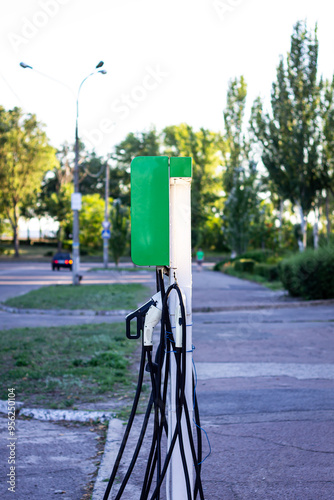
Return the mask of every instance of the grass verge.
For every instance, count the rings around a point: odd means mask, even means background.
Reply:
[[[46,406],[50,408],[73,408],[78,403],[95,401],[99,399],[117,395],[133,390],[135,377],[131,374],[130,367],[134,359],[138,343],[129,341],[125,336],[123,324],[99,324],[45,328],[26,328],[0,331],[0,376],[1,380],[0,399],[7,399],[7,387],[14,387],[18,400],[32,406]]]
[[[145,286],[141,284],[105,284],[101,285],[85,285],[81,286],[65,285],[54,285],[31,291],[26,294],[16,297],[8,299],[5,304],[12,307],[39,309],[56,309],[60,308],[73,310],[77,309],[104,310],[127,309],[136,309],[138,305],[150,296],[150,290]]]
[[[272,290],[284,290],[284,287],[281,281],[269,281],[265,278],[261,276],[251,273],[241,272],[236,270],[231,266],[232,267],[225,268],[223,272],[226,274],[242,279],[244,279],[258,283]]]

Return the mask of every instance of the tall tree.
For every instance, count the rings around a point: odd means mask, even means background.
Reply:
[[[120,257],[122,257],[125,251],[128,242],[129,230],[129,208],[121,205],[120,200],[116,198],[110,211],[111,225],[111,231],[110,246],[115,264],[118,267]]]
[[[164,153],[169,156],[188,156],[192,157],[193,163],[193,172],[191,202],[192,214],[192,245],[195,247],[203,245],[203,235],[205,231],[205,224],[215,215],[215,211],[219,209],[219,198],[218,194],[219,188],[219,184],[217,181],[217,169],[221,161],[219,155],[219,138],[218,134],[202,128],[196,132],[191,126],[184,124],[176,126],[170,126],[165,128],[162,133],[162,137]]]
[[[71,195],[73,191],[72,150],[71,146],[67,142],[61,146],[57,153],[58,165],[51,170],[47,171],[43,179],[41,186],[41,190],[38,196],[37,203],[34,211],[36,216],[47,215],[51,217],[60,224],[57,235],[58,250],[61,250],[65,227],[70,227],[72,222]]]
[[[115,146],[114,153],[110,156],[113,161],[110,173],[110,195],[115,199],[120,199],[122,204],[129,205],[130,203],[130,164],[134,157],[139,156],[156,156],[160,154],[159,146],[159,138],[155,129],[153,128],[149,130],[139,133],[129,133],[124,140]]]
[[[247,87],[244,76],[230,80],[227,95],[227,101],[224,116],[225,133],[222,139],[222,154],[224,161],[223,182],[226,198],[223,213],[224,228],[230,248],[235,255],[246,251],[249,244],[252,231],[252,225],[256,220],[260,220],[258,191],[260,187],[260,182],[255,162],[250,159],[250,144],[244,133],[244,118],[246,105]]]
[[[322,95],[322,150],[323,154],[322,156],[324,180],[325,192],[325,210],[327,225],[327,238],[329,241],[331,230],[330,211],[331,201],[333,201],[334,189],[334,76],[331,82],[327,80],[324,84]]]
[[[250,162],[246,169],[243,165],[234,169],[231,181],[231,188],[224,206],[224,219],[226,230],[227,240],[233,252],[238,255],[246,251],[249,244],[250,237],[252,233],[252,223],[259,218],[259,208],[258,187],[256,165],[254,162]]]
[[[267,169],[278,194],[283,200],[288,199],[299,209],[303,239],[303,247],[306,247],[306,226],[307,216],[315,202],[319,191],[323,186],[323,178],[322,165],[320,159],[320,99],[321,83],[317,77],[318,47],[317,28],[313,31],[308,30],[305,22],[298,21],[294,27],[291,39],[291,47],[285,62],[282,56],[277,69],[277,80],[273,83],[271,99],[271,114],[265,113],[263,109],[263,105],[259,97],[255,102],[252,109],[251,126],[255,135],[262,145],[263,149],[262,160]]]
[[[57,164],[54,148],[49,145],[47,137],[35,115],[31,114],[24,115],[20,108],[16,107],[12,110],[7,111],[0,106],[0,204],[12,227],[15,252],[15,256],[19,257],[19,249],[18,226],[21,208],[29,199],[33,202],[39,190],[44,173]]]
[[[230,192],[232,188],[235,177],[235,169],[239,169],[240,165],[248,156],[249,150],[249,146],[243,131],[247,91],[247,85],[243,76],[240,79],[236,78],[230,81],[227,94],[227,100],[226,107],[224,111],[224,119],[225,133],[222,145],[222,153],[224,160],[225,170],[223,178],[223,183],[226,193]]]

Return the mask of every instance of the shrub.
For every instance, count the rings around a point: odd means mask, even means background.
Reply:
[[[334,248],[329,246],[315,250],[308,250],[282,261],[279,266],[282,283],[292,296],[299,296],[308,300],[325,299],[334,298]]]
[[[269,281],[275,281],[279,280],[280,276],[279,269],[278,265],[272,264],[256,263],[254,267],[254,272],[255,274],[263,277]]]
[[[253,272],[255,264],[255,261],[251,259],[243,259],[245,258],[235,261],[234,266],[235,270],[237,271],[251,273]]]
[[[235,260],[233,259],[226,258],[216,263],[213,268],[213,271],[222,271],[223,266],[227,263],[229,262],[233,262]]]
[[[254,250],[248,251],[239,256],[238,260],[243,259],[250,259],[259,263],[266,262],[268,258],[272,257],[273,256],[273,252],[272,251],[268,249],[263,250],[261,249],[257,249],[259,250]]]

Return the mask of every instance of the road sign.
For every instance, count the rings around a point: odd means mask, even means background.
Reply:
[[[109,230],[105,229],[103,229],[101,234],[102,236],[102,238],[109,239],[111,236],[111,234]]]
[[[110,227],[110,222],[108,221],[103,221],[102,224],[103,229],[108,230]]]
[[[76,191],[76,193],[72,193],[71,198],[71,209],[74,210],[81,210],[82,206],[82,200],[81,193],[77,193]]]

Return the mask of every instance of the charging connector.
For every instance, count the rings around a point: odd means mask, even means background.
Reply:
[[[145,347],[153,346],[153,330],[156,325],[160,322],[162,314],[162,303],[161,292],[157,292],[152,298],[153,303],[150,307],[146,313],[145,318],[143,332],[143,343]]]

